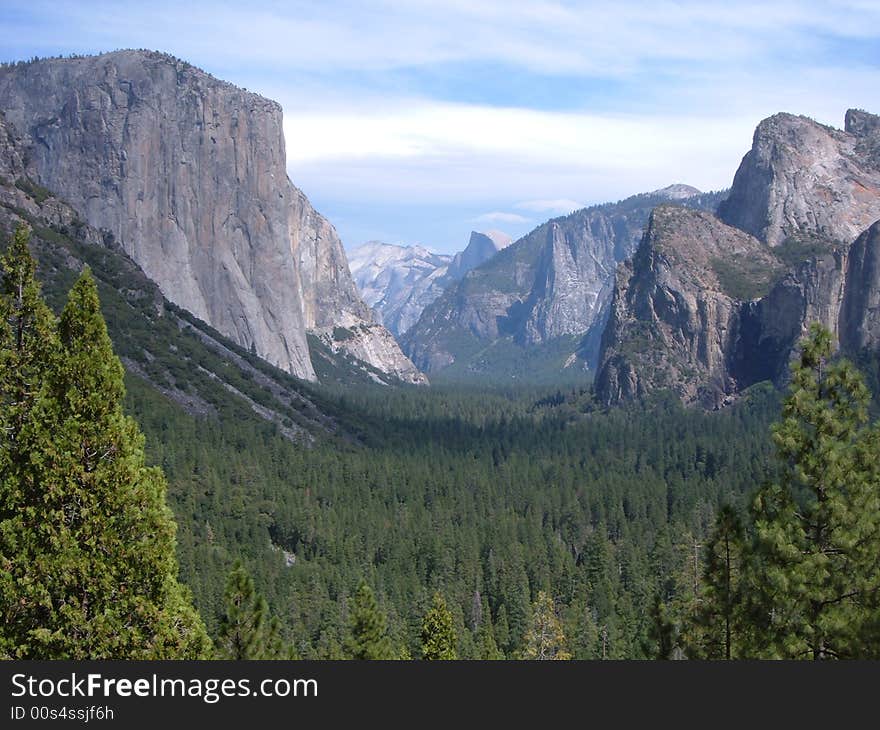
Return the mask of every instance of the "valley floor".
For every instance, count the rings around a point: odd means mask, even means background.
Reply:
[[[186,415],[137,377],[128,377],[129,407],[145,431],[150,458],[165,469],[178,522],[181,571],[211,632],[217,630],[226,573],[240,555],[301,657],[340,656],[352,597],[361,579],[373,586],[395,644],[402,655],[420,656],[420,625],[435,590],[444,594],[456,623],[459,656],[476,659],[491,654],[493,645],[506,657],[520,656],[532,604],[541,591],[553,597],[575,658],[651,656],[651,602],[658,593],[669,599],[693,589],[695,548],[705,537],[721,503],[739,505],[765,476],[769,461],[768,424],[778,411],[778,394],[760,387],[728,411],[707,414],[661,400],[645,408],[604,412],[593,409],[589,391],[540,389],[513,391],[456,388],[348,389],[321,392],[346,436],[327,437],[309,446],[289,442],[272,425],[253,419],[232,421]]]

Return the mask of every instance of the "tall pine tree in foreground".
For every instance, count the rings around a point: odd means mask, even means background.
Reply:
[[[422,655],[425,660],[457,660],[457,642],[453,618],[442,595],[438,592],[434,594],[431,606],[423,620],[421,636],[422,644]]]
[[[204,657],[211,650],[207,633],[184,588],[178,583],[175,553],[175,524],[165,500],[166,484],[160,469],[145,466],[142,436],[135,422],[122,413],[123,369],[112,348],[100,310],[95,282],[87,269],[73,288],[56,330],[54,318],[41,300],[24,228],[17,231],[3,262],[3,290],[0,299],[0,397],[2,401],[2,446],[0,452],[0,653],[7,657],[53,659],[120,658],[143,659]]]
[[[744,581],[750,620],[756,630],[755,654],[774,658],[863,658],[880,656],[880,638],[877,634],[880,614],[880,429],[868,426],[869,393],[860,374],[847,361],[830,362],[831,337],[828,331],[815,324],[803,345],[800,361],[794,365],[790,392],[773,435],[783,467],[782,479],[761,489],[753,504],[754,542]]]
[[[346,658],[358,660],[389,660],[397,658],[387,631],[387,618],[378,606],[373,591],[366,582],[361,582],[353,601],[350,618],[350,628],[345,647]]]
[[[549,595],[541,591],[532,607],[532,617],[530,626],[526,634],[523,658],[530,660],[570,660],[571,656],[566,647],[566,642],[561,623],[556,614],[556,610],[553,599]]]
[[[713,531],[705,547],[706,560],[701,589],[698,594],[685,633],[685,641],[688,657],[704,659],[738,659],[745,653],[746,632],[742,608],[742,569],[745,553],[745,533],[740,517],[732,507],[724,506],[718,513]]]
[[[270,617],[266,600],[256,592],[253,580],[241,563],[237,562],[228,577],[225,593],[225,613],[221,620],[217,649],[218,658],[236,660],[286,659],[296,658],[292,649],[284,646],[280,634],[280,629],[277,619]]]

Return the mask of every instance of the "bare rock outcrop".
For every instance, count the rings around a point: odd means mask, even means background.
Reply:
[[[773,247],[780,245],[790,238],[813,238],[832,243],[849,243],[880,216],[880,117],[857,110],[849,110],[846,115],[845,129],[841,131],[818,123],[806,117],[782,113],[761,121],[755,132],[752,149],[745,155],[737,172],[728,198],[719,208],[719,217],[724,221],[749,233]]]
[[[31,140],[36,181],[68,201],[89,224],[106,232],[159,286],[166,298],[196,315],[239,344],[254,349],[261,357],[301,378],[315,379],[306,338],[307,328],[319,329],[341,312],[367,312],[355,291],[337,235],[287,178],[281,107],[275,102],[216,79],[178,59],[151,51],[122,51],[87,57],[42,60],[0,68],[0,107],[15,130]]]
[[[602,343],[601,366],[596,383],[597,395],[606,404],[638,398],[660,388],[670,388],[686,402],[698,402],[710,408],[726,404],[749,385],[768,379],[781,384],[788,378],[789,364],[811,323],[818,322],[830,330],[846,353],[880,348],[880,223],[880,116],[850,109],[843,132],[805,118],[781,113],[758,124],[752,148],[739,167],[729,198],[719,206],[719,220],[710,215],[656,208],[650,227],[631,262],[621,265]]]
[[[697,401],[711,408],[721,404],[737,388],[730,369],[731,355],[739,335],[738,313],[746,285],[736,274],[745,265],[757,272],[772,272],[779,268],[775,257],[754,237],[724,224],[710,213],[671,206],[656,207],[634,259],[620,267],[602,343],[602,353],[596,388],[604,402],[609,404],[638,397],[659,389],[671,389],[686,402]],[[769,285],[769,275],[762,284]]]

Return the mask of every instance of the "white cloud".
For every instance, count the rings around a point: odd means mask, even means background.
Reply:
[[[451,62],[500,63],[541,72],[611,76],[643,68],[650,70],[663,61],[732,65],[784,51],[801,54],[819,49],[827,37],[851,39],[877,38],[880,26],[880,6],[875,2],[844,0],[746,0],[735,3],[708,3],[703,0],[631,0],[627,2],[540,0],[337,0],[333,3],[304,1],[266,4],[256,8],[228,0],[193,0],[187,4],[160,0],[147,4],[120,3],[116,0],[97,0],[87,3],[58,0],[32,0],[7,3],[15,11],[0,30],[0,41],[14,41],[25,20],[43,13],[55,20],[52,29],[35,38],[35,43],[51,43],[73,49],[77,43],[103,43],[106,47],[138,46],[162,48],[227,67],[269,64],[279,70],[312,69],[323,73],[341,70],[384,70]]]
[[[263,3],[256,9],[232,0],[126,3],[115,0],[5,0],[0,45],[9,57],[141,47],[164,49],[234,82],[282,102],[290,175],[309,195],[332,203],[374,201],[388,205],[453,204],[461,206],[460,221],[482,210],[514,210],[546,216],[682,181],[706,190],[728,186],[759,120],[780,110],[802,113],[839,127],[847,106],[877,110],[880,67],[876,51],[880,30],[880,4],[873,0],[745,0],[735,3],[709,3],[704,0],[567,1],[563,0],[309,0]],[[502,106],[492,86],[492,69],[513,81]],[[474,98],[474,103],[451,103],[447,98]],[[518,84],[533,107],[517,97]]]
[[[474,222],[485,223],[503,223],[515,225],[525,225],[533,221],[518,214],[506,212],[495,211],[483,214],[474,219]]]
[[[308,190],[332,191],[338,197],[449,201],[524,201],[516,207],[536,212],[565,213],[582,205],[661,186],[680,180],[701,187],[725,187],[749,142],[757,118],[750,115],[708,119],[668,116],[644,117],[544,111],[425,101],[386,102],[381,111],[318,111],[284,115],[290,177]]]

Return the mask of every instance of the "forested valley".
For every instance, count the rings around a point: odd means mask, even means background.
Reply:
[[[133,270],[115,266],[112,252],[92,254],[97,280],[87,267],[75,281],[65,266],[46,267],[70,240],[43,232],[42,275],[55,316],[43,300],[22,226],[3,256],[1,384],[4,398],[0,548],[5,615],[0,654],[11,657],[180,657],[344,659],[429,659],[834,658],[877,657],[880,646],[880,431],[871,421],[871,386],[877,391],[877,360],[866,357],[857,367],[833,357],[830,333],[814,325],[793,365],[789,392],[761,383],[718,412],[683,407],[671,393],[611,410],[598,406],[589,385],[555,388],[393,387],[337,378],[335,384],[306,384],[279,372],[169,307],[157,310],[153,298],[120,299],[121,281],[139,285]],[[133,628],[124,608],[128,601],[142,622]],[[150,340],[132,334],[149,321]],[[126,374],[114,350],[125,352]]]
[[[343,657],[351,601],[361,579],[374,589],[399,654],[419,657],[421,622],[435,590],[444,595],[455,621],[459,656],[466,658],[518,657],[523,649],[533,603],[541,591],[554,598],[574,658],[653,657],[651,605],[659,594],[665,602],[692,593],[700,578],[703,543],[721,504],[741,506],[770,469],[769,423],[778,411],[779,397],[771,388],[758,388],[727,412],[686,411],[671,398],[636,408],[603,412],[592,407],[589,390],[508,392],[448,388],[342,389],[328,393],[358,438],[324,440],[306,448],[291,445],[263,423],[188,418],[136,378],[129,378],[127,405],[146,432],[149,458],[164,469],[170,484],[170,499],[180,526],[179,551],[183,581],[193,588],[197,605],[211,629],[222,614],[224,576],[240,554],[301,657]]]

